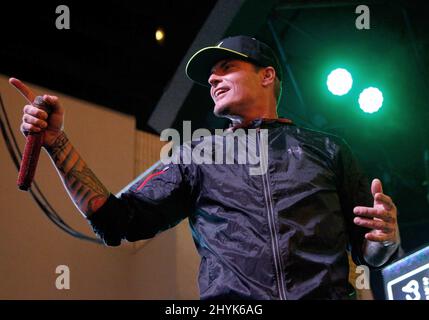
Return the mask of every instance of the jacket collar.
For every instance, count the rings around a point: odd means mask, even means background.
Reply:
[[[274,124],[293,124],[292,120],[285,118],[258,118],[253,120],[236,124],[231,123],[229,128],[226,130],[230,131],[234,131],[237,129],[241,128],[245,129],[258,128],[268,126],[270,126]]]

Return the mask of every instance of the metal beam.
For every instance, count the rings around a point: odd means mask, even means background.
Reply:
[[[268,20],[267,24],[275,41],[277,47],[277,51],[279,52],[282,65],[284,66],[290,79],[301,106],[301,108],[305,118],[307,118],[308,114],[307,115],[307,110],[302,94],[295,77],[289,64],[287,60],[283,45],[282,44],[276,31],[271,20]],[[283,86],[285,82],[283,79],[282,84]]]

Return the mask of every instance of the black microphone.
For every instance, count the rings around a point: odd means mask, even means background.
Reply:
[[[26,142],[23,155],[21,162],[20,167],[17,183],[19,189],[24,191],[28,191],[31,186],[35,173],[40,153],[41,148],[43,141],[44,131],[39,132],[31,132],[27,134],[26,138]],[[37,96],[34,101],[33,105],[47,112],[49,116],[50,109],[47,103],[44,101],[42,96]]]

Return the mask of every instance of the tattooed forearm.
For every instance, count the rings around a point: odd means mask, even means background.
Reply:
[[[68,139],[63,131],[50,148],[46,148],[56,166],[68,191],[70,196],[75,204],[84,215],[88,217],[103,205],[109,197],[110,193],[88,167],[74,148]]]
[[[63,152],[69,143],[69,141],[64,132],[55,140],[53,147],[48,148],[48,151],[53,158],[58,156],[59,153]]]
[[[90,169],[85,165],[82,169],[83,170],[78,170],[77,168],[73,168],[69,173],[75,180],[79,181],[84,185],[88,187],[96,193],[100,194],[104,194],[106,191],[105,187],[102,184]]]

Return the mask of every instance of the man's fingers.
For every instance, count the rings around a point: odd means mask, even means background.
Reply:
[[[19,80],[15,78],[10,78],[9,81],[9,83],[15,87],[30,103],[34,103],[33,102],[36,96],[32,91],[32,90]]]
[[[371,186],[371,192],[374,197],[376,193],[382,193],[383,191],[382,184],[380,180],[378,179],[373,179]]]
[[[57,96],[45,95],[44,94],[43,99],[44,101],[51,105],[56,105],[58,102],[59,98]]]
[[[30,124],[31,124],[40,128],[46,128],[48,125],[49,124],[45,121],[28,114],[24,114],[23,117],[23,122]]]
[[[23,110],[24,114],[28,114],[43,120],[46,120],[48,117],[48,113],[43,110],[39,108],[35,107],[31,105],[26,105]]]
[[[366,235],[365,236],[365,239],[372,241],[379,242],[387,241],[391,241],[392,239],[388,235],[375,231],[364,234]]]
[[[388,210],[392,209],[394,205],[392,199],[388,196],[382,193],[377,193],[376,195],[375,193],[374,200],[377,202],[381,202],[383,206],[384,206],[386,210]]]
[[[25,136],[27,136],[29,132],[41,132],[42,129],[31,124],[27,123],[22,123],[21,126],[21,132],[23,132]]]
[[[361,217],[357,217],[353,220],[356,225],[357,225],[371,229],[375,229],[381,231],[385,233],[390,233],[394,230],[390,223],[380,220],[369,219]]]
[[[393,219],[391,215],[386,210],[378,208],[363,207],[357,206],[359,207],[355,207],[353,211],[356,215],[365,217],[378,218],[383,220],[387,222],[393,222]]]

